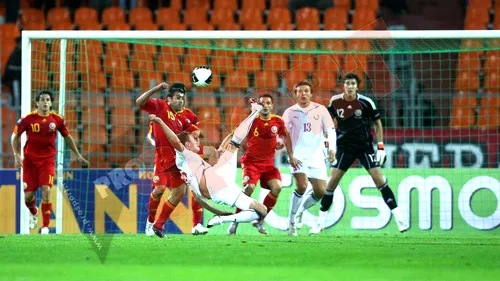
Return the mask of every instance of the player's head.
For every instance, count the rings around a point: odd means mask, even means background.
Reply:
[[[296,100],[297,103],[302,106],[307,106],[310,104],[312,96],[313,91],[313,87],[312,83],[308,80],[302,80],[294,85],[294,92]]]
[[[185,100],[186,88],[184,84],[182,83],[173,83],[171,87],[169,88],[167,96],[167,101],[174,111],[178,112],[182,110],[184,108]]]
[[[263,110],[259,113],[264,117],[268,117],[271,113],[273,109],[274,102],[274,98],[269,94],[264,94],[259,97],[259,101],[262,105],[263,106]]]
[[[204,137],[201,131],[197,126],[192,124],[186,131],[192,135],[196,142],[197,140],[198,144],[200,142],[200,138],[202,138]]]
[[[48,90],[40,90],[36,95],[35,99],[38,111],[47,112],[52,109],[52,104],[54,100],[54,96],[52,92]]]
[[[354,73],[347,73],[343,78],[343,79],[345,94],[350,95],[356,95],[359,86],[361,82],[361,80],[359,76]]]
[[[193,152],[198,153],[200,149],[199,145],[199,141],[195,139],[191,133],[187,131],[183,131],[177,135],[182,144],[186,147],[185,148]]]

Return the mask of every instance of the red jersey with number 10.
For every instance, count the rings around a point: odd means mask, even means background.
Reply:
[[[40,115],[37,111],[33,111],[23,118],[19,119],[14,129],[15,134],[20,135],[26,131],[27,139],[24,149],[24,156],[31,159],[41,159],[54,157],[56,153],[55,143],[58,130],[63,137],[69,136],[69,133],[63,117],[53,112],[49,112],[46,116]]]
[[[277,136],[285,136],[287,133],[284,122],[280,116],[276,115],[271,115],[269,119],[263,119],[260,116],[254,120],[247,137],[247,149],[241,160],[243,164],[249,162],[274,165],[274,161],[275,151],[277,143]]]

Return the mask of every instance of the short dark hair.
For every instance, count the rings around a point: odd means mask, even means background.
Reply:
[[[52,91],[48,90],[40,90],[36,95],[35,100],[37,103],[40,99],[41,95],[45,95],[43,94],[49,95],[49,96],[51,100],[51,102],[54,102],[54,95]]]
[[[293,88],[293,93],[296,93],[296,89],[300,86],[304,86],[305,85],[309,86],[309,87],[311,91],[312,94],[313,92],[313,85],[310,80],[304,79],[306,80],[302,80],[295,84]]]
[[[269,94],[263,94],[259,96],[259,100],[262,98],[270,98],[272,103],[274,104],[274,98]]]
[[[184,94],[186,94],[187,90],[184,84],[176,82],[177,83],[173,83],[171,87],[169,88],[168,92],[167,97],[173,98],[175,92],[180,92]]]
[[[351,79],[355,79],[357,83],[358,87],[361,83],[361,79],[357,74],[353,73],[350,73],[346,74],[343,78],[343,83],[345,83],[345,81]]]
[[[182,144],[184,145],[189,139],[190,133],[186,131],[183,131],[179,133],[178,132],[177,136]]]

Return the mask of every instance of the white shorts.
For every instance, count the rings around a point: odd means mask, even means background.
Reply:
[[[328,180],[328,175],[326,165],[324,161],[322,160],[318,160],[318,162],[316,162],[314,166],[310,166],[307,162],[302,162],[302,166],[297,170],[293,170],[293,168],[291,168],[292,172],[291,171],[292,174],[299,173],[305,173],[308,178],[312,178],[322,180]]]
[[[226,187],[218,192],[212,195],[211,196],[212,201],[218,204],[223,204],[227,205],[231,207],[236,207],[242,210],[248,210],[251,204],[255,199],[252,198],[243,193],[242,189],[240,188],[234,183],[234,185],[230,185]]]

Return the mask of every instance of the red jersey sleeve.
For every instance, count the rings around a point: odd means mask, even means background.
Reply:
[[[58,126],[57,128],[59,132],[62,136],[63,137],[65,137],[69,135],[69,132],[67,128],[65,120],[62,116],[56,115],[54,115],[56,119],[58,122]]]
[[[154,98],[149,98],[146,102],[140,109],[145,111],[151,114],[158,114],[158,113],[161,109],[163,107],[162,104],[164,101]]]
[[[186,108],[184,108],[185,112],[185,116],[188,118],[191,123],[191,124],[196,125],[199,123],[199,120],[196,114],[190,110]]]
[[[14,128],[14,132],[12,133],[17,133],[15,134],[20,135],[25,132],[29,122],[29,120],[25,120],[29,117],[21,117],[17,122],[15,127]]]
[[[286,129],[284,121],[281,118],[277,117],[279,126],[278,135],[282,137],[283,136],[287,135],[288,133],[287,129]]]

